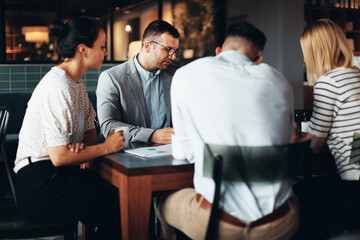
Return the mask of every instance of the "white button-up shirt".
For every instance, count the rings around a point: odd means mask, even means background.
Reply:
[[[208,57],[197,60],[177,70],[174,76],[171,89],[173,122],[176,138],[180,140],[180,145],[189,161],[195,163],[194,187],[196,191],[204,196],[208,201],[212,202],[214,191],[214,184],[212,179],[203,177],[203,152],[204,142],[215,144],[251,146],[264,146],[288,143],[291,137],[293,122],[293,94],[289,83],[281,74],[267,64],[255,64],[239,51],[226,51],[215,57]],[[264,215],[268,214],[281,205],[288,199],[292,191],[290,181],[269,183],[257,183],[251,184],[251,188],[258,201],[260,209],[256,206],[256,202],[248,187],[243,183],[223,182],[222,189],[223,196],[220,203],[220,207],[230,214],[244,221],[253,221],[260,218]]]
[[[21,129],[19,135],[19,144],[15,164],[15,172],[19,170],[18,163],[22,161],[27,161],[26,157],[39,158],[49,158],[48,151],[48,146],[62,146],[71,143],[82,142],[85,131],[95,128],[94,122],[96,114],[87,95],[86,87],[83,81],[75,82],[66,75],[65,71],[57,67],[53,67],[43,78],[36,87],[29,101]]]

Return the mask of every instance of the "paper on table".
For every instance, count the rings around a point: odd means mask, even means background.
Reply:
[[[163,156],[172,155],[172,148],[171,144],[166,144],[168,145],[155,146],[138,148],[134,149],[123,150],[127,153],[128,153],[142,157],[148,157],[146,158]]]

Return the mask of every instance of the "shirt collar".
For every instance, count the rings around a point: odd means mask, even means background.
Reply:
[[[147,80],[151,80],[152,79],[160,74],[160,69],[158,69],[155,73],[154,75],[152,72],[151,72],[144,69],[140,64],[137,59],[137,55],[138,56],[137,54],[134,58],[134,60],[135,66],[137,70],[141,77],[142,78]]]
[[[239,51],[233,50],[226,50],[228,51],[221,52],[217,57],[226,59],[226,60],[231,62],[235,64],[241,62],[246,62],[253,63],[245,54]]]

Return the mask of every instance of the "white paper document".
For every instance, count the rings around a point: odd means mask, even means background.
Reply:
[[[155,157],[172,155],[172,145],[170,144],[166,144],[168,145],[155,146],[138,148],[134,149],[123,150],[127,153],[128,153],[142,157]]]

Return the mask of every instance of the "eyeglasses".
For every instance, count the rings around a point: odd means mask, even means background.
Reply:
[[[169,56],[173,56],[175,52],[175,54],[176,58],[180,56],[181,53],[182,52],[177,49],[173,49],[175,48],[165,46],[155,41],[150,41],[153,43],[157,44],[161,46],[167,50]]]

